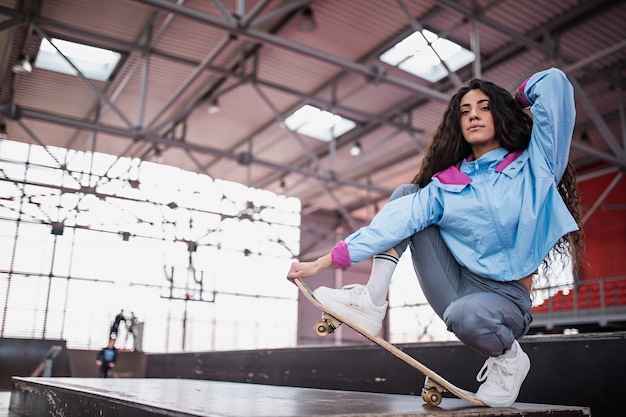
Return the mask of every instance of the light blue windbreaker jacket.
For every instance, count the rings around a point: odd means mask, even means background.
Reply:
[[[579,229],[558,192],[557,186],[566,168],[575,119],[573,88],[562,71],[553,68],[535,74],[520,86],[520,98],[531,107],[533,118],[532,136],[529,147],[522,152],[510,153],[502,148],[491,151],[477,160],[466,160],[437,174],[427,186],[415,193],[388,202],[369,225],[360,229],[335,246],[332,255],[335,267],[346,267],[385,251],[407,238],[433,224],[438,225],[443,239],[460,265],[481,276],[498,281],[517,280],[535,272],[556,242],[566,233]]]

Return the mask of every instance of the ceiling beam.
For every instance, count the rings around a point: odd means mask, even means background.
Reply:
[[[234,35],[246,37],[264,44],[270,44],[277,47],[317,59],[348,71],[356,73],[383,83],[387,83],[431,98],[438,101],[448,103],[450,96],[441,92],[385,73],[380,66],[368,66],[340,58],[268,33],[250,28],[245,28],[191,8],[174,4],[164,0],[136,0],[134,1],[172,12],[226,31]]]
[[[87,120],[82,120],[20,106],[13,103],[0,103],[0,113],[11,119],[28,119],[42,121],[73,128],[82,129],[109,134],[114,136],[179,148],[203,154],[209,154],[233,160],[245,164],[255,164],[270,169],[300,175],[318,180],[370,191],[385,195],[391,193],[388,189],[335,176],[330,174],[319,173],[307,170],[281,165],[255,158],[249,154],[233,153],[205,146],[196,145],[186,142],[174,140],[151,134],[142,135],[135,131],[97,123]]]

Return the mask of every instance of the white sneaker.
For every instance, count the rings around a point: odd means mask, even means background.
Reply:
[[[479,388],[475,397],[489,407],[507,407],[514,403],[517,398],[522,384],[530,369],[530,360],[517,341],[514,341],[512,347],[502,355],[488,358],[478,374],[476,379],[480,382],[484,382]]]
[[[319,287],[313,293],[316,299],[323,305],[373,335],[377,335],[380,331],[382,327],[382,322],[385,317],[388,303],[386,302],[381,306],[376,306],[372,301],[368,288],[364,285],[354,284],[345,286],[341,289],[334,289],[326,287]]]

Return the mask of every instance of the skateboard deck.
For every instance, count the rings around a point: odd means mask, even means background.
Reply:
[[[437,406],[442,402],[444,392],[449,392],[457,397],[477,406],[484,406],[483,403],[475,398],[475,393],[460,388],[445,379],[441,376],[394,345],[382,338],[371,334],[323,306],[314,296],[307,284],[299,278],[292,279],[292,281],[310,302],[322,311],[322,320],[316,324],[315,331],[319,336],[325,336],[331,333],[343,323],[405,362],[425,375],[426,377],[421,394],[423,400],[431,406]]]

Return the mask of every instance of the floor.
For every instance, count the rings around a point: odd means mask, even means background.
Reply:
[[[14,413],[9,411],[10,397],[11,393],[8,391],[0,391],[0,417],[18,417],[18,415]]]

